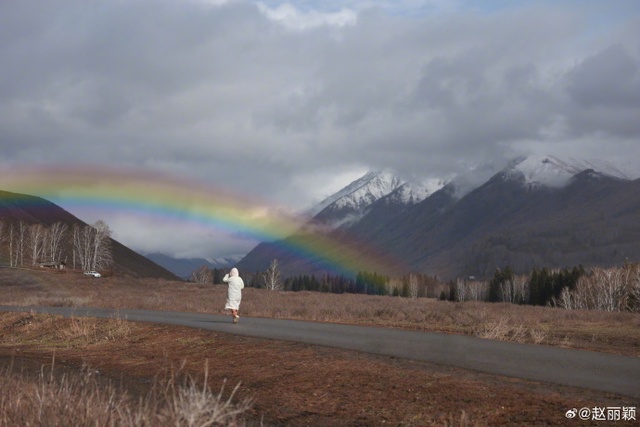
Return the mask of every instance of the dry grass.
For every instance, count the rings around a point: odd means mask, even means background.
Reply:
[[[133,397],[110,382],[98,377],[93,370],[85,367],[79,371],[55,374],[53,362],[47,375],[44,368],[34,377],[6,368],[0,377],[0,426],[122,426],[155,426],[164,425],[187,426],[237,426],[246,425],[241,416],[251,407],[252,402],[246,399],[234,404],[236,387],[229,397],[223,397],[224,385],[218,393],[213,393],[206,385],[200,386],[190,375],[180,382],[177,375],[155,380],[149,392],[141,398]]]
[[[640,356],[640,315],[636,313],[617,313],[515,305],[507,303],[451,302],[425,298],[411,299],[397,297],[344,294],[325,294],[310,292],[284,292],[245,288],[241,310],[245,316],[307,320],[311,321],[347,323],[470,335],[490,339],[595,350],[635,356]],[[0,270],[0,304],[9,305],[82,306],[182,311],[208,313],[222,313],[226,296],[226,286],[115,277],[95,279],[72,273],[58,274],[35,272],[28,276],[12,270]],[[112,331],[93,331],[90,320],[78,320],[72,335],[87,336],[95,334],[105,337],[118,336],[117,325],[112,325]]]
[[[162,373],[154,377],[152,384],[144,394],[130,395],[126,389],[99,375],[98,371],[85,366],[78,370],[68,369],[61,373],[55,370],[56,354],[64,355],[70,352],[87,352],[93,349],[100,354],[107,354],[114,346],[130,344],[140,339],[141,327],[117,315],[107,319],[76,317],[66,319],[59,316],[32,313],[1,313],[0,318],[0,348],[10,348],[14,358],[24,359],[23,353],[26,348],[37,353],[54,354],[49,367],[43,366],[37,375],[27,375],[12,368],[12,363],[0,373],[0,426],[26,425],[43,426],[97,425],[104,426],[155,426],[164,425],[187,426],[241,426],[246,424],[243,414],[252,406],[251,398],[236,399],[239,383],[230,393],[225,391],[224,380],[220,392],[214,393],[209,387],[207,364],[204,370],[204,376],[199,382],[191,372],[183,372],[184,362],[176,369],[172,361],[166,366],[156,366],[154,371]]]
[[[55,354],[55,366],[66,369],[53,375],[37,367],[27,375],[18,370],[0,370],[0,425],[199,425],[198,420],[215,418],[209,404],[231,413],[231,418],[218,425],[233,425],[244,421],[260,425],[304,426],[309,425],[353,426],[370,425],[423,426],[447,426],[576,425],[563,416],[569,407],[634,406],[629,399],[608,394],[491,376],[421,363],[294,343],[255,339],[181,327],[132,323],[121,339],[105,339],[104,332],[112,328],[113,319],[101,319],[87,327],[78,327],[73,319],[30,313],[0,313],[0,366],[12,356],[17,361],[33,360],[51,367],[51,353]],[[224,382],[241,385],[233,390],[219,388]],[[247,397],[254,399],[251,409]],[[47,415],[44,423],[38,414]]]
[[[72,367],[89,366],[96,367],[52,376],[42,371],[33,376],[4,370],[0,379],[0,425],[239,425],[246,419],[271,422],[277,425],[402,425],[406,426],[535,425],[574,425],[563,416],[568,408],[633,404],[624,398],[489,376],[417,363],[292,343],[275,342],[181,328],[128,322],[120,315],[105,320],[77,317],[68,319],[35,313],[0,313],[0,355],[10,355],[23,360],[56,354],[60,364]],[[472,302],[456,303],[433,300],[359,295],[279,292],[247,288],[243,293],[242,314],[246,316],[284,318],[357,324],[474,335],[484,338],[581,348],[640,356],[640,315],[629,313],[609,313]],[[226,286],[111,277],[96,280],[72,273],[25,272],[0,269],[0,305],[84,306],[223,313]],[[213,393],[225,381],[243,386]],[[256,398],[252,409],[246,397]]]
[[[83,346],[103,340],[108,341],[128,338],[131,330],[131,324],[117,314],[103,322],[95,318],[83,317],[72,317],[69,324],[66,328],[60,329],[58,334],[62,341],[70,345],[76,345]]]

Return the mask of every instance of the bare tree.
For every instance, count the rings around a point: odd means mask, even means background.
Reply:
[[[488,293],[489,283],[486,281],[477,281],[473,280],[475,281],[470,281],[466,283],[468,296],[468,299],[472,301],[486,301],[488,297]]]
[[[410,298],[414,299],[418,298],[419,288],[419,284],[418,277],[416,274],[410,273],[408,279],[408,293]]]
[[[456,300],[460,302],[464,302],[467,298],[467,291],[469,287],[465,279],[458,278],[456,281],[455,288],[455,294]]]
[[[15,267],[19,265],[22,266],[24,263],[24,252],[26,244],[26,237],[28,226],[24,221],[20,221],[17,223],[11,222],[9,226],[9,233],[8,237],[9,241],[10,266]]]
[[[108,267],[113,262],[110,241],[110,230],[107,224],[103,221],[99,220],[93,226],[87,225],[83,227],[74,224],[73,231],[74,255],[74,266],[76,258],[83,270],[95,270]]]
[[[557,304],[569,309],[581,309],[611,311],[622,311],[628,309],[629,294],[628,277],[625,273],[625,269],[615,268],[608,269],[598,268],[594,268],[590,275],[581,276],[572,292],[567,288],[563,289]]]
[[[513,276],[512,278],[500,284],[500,291],[501,301],[513,303],[523,303],[528,302],[528,279],[524,276]]]
[[[627,309],[626,292],[626,284],[624,278],[623,270],[618,268],[614,268],[612,269],[596,269],[597,273],[595,278],[601,285],[601,291],[599,294],[598,305],[598,309],[609,311],[621,311]]]
[[[526,275],[514,276],[514,284],[515,302],[524,304],[529,303],[530,298],[529,297],[529,287],[528,285],[529,279]]]
[[[5,225],[4,221],[0,221],[0,248],[3,248],[4,246],[3,244],[5,240],[5,237],[4,233],[5,229]],[[0,257],[2,256],[2,252],[4,251],[0,251]]]
[[[206,266],[202,266],[192,272],[190,279],[192,282],[200,284],[209,284],[213,283],[213,272]]]
[[[55,262],[56,261],[61,261],[62,255],[62,244],[64,236],[68,228],[66,224],[60,222],[56,222],[49,227],[47,235],[47,254],[49,261]]]
[[[72,229],[72,248],[73,268],[77,268],[78,264],[82,267],[83,261],[82,263],[83,256],[82,258],[81,231],[81,227],[77,224],[73,224]]]
[[[76,258],[81,269],[85,270],[90,270],[91,249],[92,229],[88,226],[81,226],[74,223],[73,228],[74,263],[74,269],[76,266]]]
[[[529,301],[528,278],[525,276],[519,276],[511,275],[498,284],[498,291],[499,301],[521,304]]]
[[[14,234],[15,232],[14,227],[14,223],[10,221],[9,226],[7,240],[8,240],[9,258],[9,264],[12,268],[13,267],[15,266],[14,261]]]
[[[574,310],[579,308],[576,299],[575,292],[572,292],[568,287],[564,287],[561,292],[559,300],[555,301],[554,299],[554,303],[561,307],[566,308],[564,309]]]
[[[500,297],[499,301],[512,303],[513,301],[513,296],[512,281],[506,281],[508,282],[504,282],[499,285],[499,292]]]
[[[33,224],[29,226],[28,231],[29,238],[28,242],[29,246],[32,264],[34,265],[41,261],[44,250],[44,245],[45,241],[46,231],[45,227],[41,224]]]
[[[640,312],[640,265],[636,264],[628,268],[627,275],[627,283],[629,295],[633,305],[629,307],[634,311]]]
[[[281,279],[280,271],[278,265],[277,259],[274,259],[271,263],[267,271],[263,275],[263,280],[265,288],[272,290],[281,290],[283,286]]]
[[[93,255],[92,270],[105,268],[110,266],[113,262],[110,237],[111,235],[111,230],[104,220],[100,220],[95,223],[93,227],[95,230],[95,235],[93,243]]]
[[[83,235],[83,228],[77,224],[73,224],[73,266],[77,269],[78,263],[83,270],[84,268],[84,260],[86,252],[85,253],[83,242],[84,242]]]

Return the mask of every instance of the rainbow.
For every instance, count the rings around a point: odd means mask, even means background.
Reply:
[[[0,170],[0,190],[10,191],[42,197],[66,209],[85,208],[130,213],[137,215],[181,221],[240,235],[259,241],[274,242],[280,251],[323,267],[328,271],[354,276],[359,271],[383,271],[399,264],[388,255],[349,234],[331,235],[300,230],[306,220],[257,197],[241,197],[224,188],[207,185],[197,181],[146,170],[103,167],[92,165],[88,167],[69,166],[25,167]]]

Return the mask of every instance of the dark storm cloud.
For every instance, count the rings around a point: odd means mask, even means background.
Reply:
[[[567,109],[567,116],[570,124],[576,133],[587,132],[602,132],[614,137],[622,137],[637,138],[640,134],[640,121],[634,118],[640,117],[640,61],[621,45],[616,44],[588,57],[580,63],[566,75],[566,86],[570,104]]]
[[[632,57],[627,50],[620,45],[615,45],[587,58],[567,74],[568,86],[568,93],[577,104],[588,108],[599,107],[626,108],[630,107],[637,108],[640,103],[640,67],[637,59]]]

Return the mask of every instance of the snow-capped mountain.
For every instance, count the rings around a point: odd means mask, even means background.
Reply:
[[[569,184],[575,175],[591,169],[597,174],[623,180],[632,180],[640,177],[640,169],[606,160],[595,159],[562,158],[552,155],[514,158],[504,167],[497,163],[484,163],[469,166],[468,170],[459,171],[449,179],[435,178],[409,182],[399,178],[389,171],[370,171],[307,211],[307,215],[312,218],[308,226],[321,226],[326,232],[341,227],[351,227],[379,205],[378,200],[386,206],[387,213],[390,206],[407,207],[421,202],[446,186],[454,199],[459,200],[485,183],[496,174],[502,174],[503,177],[523,183],[528,188],[543,187],[562,188]]]
[[[388,171],[372,171],[364,175],[333,195],[328,197],[313,208],[309,210],[310,215],[316,212],[312,220],[312,224],[326,226],[333,228],[356,222],[361,218],[371,204],[401,187],[405,183]]]
[[[492,176],[501,171],[506,177],[523,182],[529,188],[539,186],[558,188],[566,186],[575,175],[586,170],[593,170],[598,173],[619,179],[631,180],[639,177],[640,173],[632,169],[607,160],[593,159],[562,158],[550,155],[524,157],[513,159],[503,170],[499,164],[489,163],[471,166],[466,170],[460,171],[451,179],[435,178],[414,182],[402,180],[389,171],[371,171],[313,207],[306,212],[313,225],[321,225],[330,229],[352,226],[367,214],[370,206],[379,200],[384,200],[385,204],[410,205],[419,203],[449,183],[455,198],[460,199],[484,183]]]
[[[640,260],[640,207],[636,201],[640,190],[640,167],[632,168],[632,164],[551,156],[532,156],[513,160],[507,165],[484,165],[466,170],[449,180],[434,180],[415,187],[388,173],[369,173],[326,200],[325,204],[312,221],[307,233],[291,236],[291,242],[263,244],[251,251],[238,265],[252,271],[263,271],[274,257],[282,261],[281,267],[286,274],[309,274],[326,271],[322,259],[302,257],[286,248],[292,242],[302,241],[315,245],[313,224],[319,224],[318,230],[333,238],[367,243],[357,247],[362,249],[362,261],[365,265],[371,252],[389,254],[390,264],[400,259],[407,269],[450,277],[460,275],[491,276],[497,267],[508,266],[524,273],[535,267],[563,268],[574,265],[593,266],[619,265],[627,260]],[[376,258],[372,268],[377,271],[400,272]]]
[[[368,205],[372,202],[388,194],[403,184],[398,179],[388,172],[382,172],[370,171],[360,178],[354,181],[342,189],[326,198],[319,203],[308,210],[307,214],[311,216],[315,216],[331,205],[341,208],[350,207],[357,210]]]
[[[524,183],[528,185],[560,188],[568,184],[575,175],[587,170],[592,170],[600,174],[618,179],[631,180],[638,178],[638,173],[607,160],[592,159],[561,158],[549,155],[547,156],[532,156],[525,158],[517,159],[510,164],[505,171],[507,174],[524,179]]]
[[[441,179],[429,179],[413,182],[404,181],[388,171],[371,171],[334,194],[328,197],[306,212],[313,217],[312,224],[325,226],[331,229],[352,225],[365,215],[370,207],[376,202],[383,199],[388,203],[404,205],[411,205],[420,202],[444,186],[447,182]]]
[[[447,184],[446,180],[434,178],[435,179],[430,179],[420,182],[406,182],[387,195],[386,198],[396,203],[401,203],[409,205],[415,204],[421,202],[435,192],[439,190]]]

